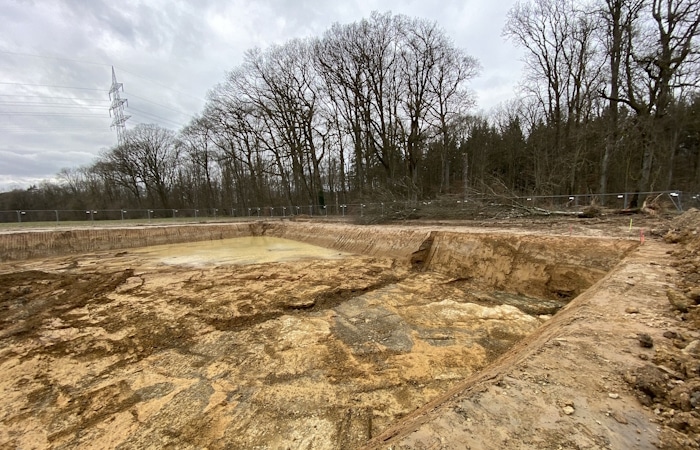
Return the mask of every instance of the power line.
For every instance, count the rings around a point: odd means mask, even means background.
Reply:
[[[109,91],[105,89],[89,88],[84,87],[64,86],[57,85],[35,84],[26,83],[8,82],[0,82],[0,84],[5,85],[31,86],[36,87],[42,87],[61,88],[70,89],[87,90],[105,92]]]
[[[72,108],[101,108],[103,109],[105,105],[92,105],[94,104],[83,105],[72,103],[64,103],[66,104],[43,102],[26,103],[18,102],[6,102],[0,101],[0,106],[28,106],[49,107]]]
[[[29,57],[33,57],[45,59],[51,59],[75,62],[84,64],[88,64],[106,67],[110,66],[115,67],[121,71],[143,79],[154,84],[182,95],[185,95],[202,102],[206,102],[205,100],[196,96],[183,92],[177,90],[165,85],[152,80],[151,78],[137,74],[129,70],[124,69],[123,67],[115,66],[108,64],[91,61],[80,60],[56,56],[33,54],[0,50],[0,53]],[[0,83],[1,84],[12,84],[10,83]],[[57,87],[55,86],[45,86],[48,87]]]
[[[175,112],[185,115],[192,118],[195,117],[190,114],[181,111],[161,104],[152,101],[134,94],[130,91],[128,91],[124,94],[131,96],[129,97],[134,97],[155,105],[169,110]]]
[[[134,111],[141,114],[142,115],[149,116],[153,118],[167,122],[169,122],[174,125],[180,127],[184,126],[183,125],[183,124],[177,122],[154,114],[143,111],[133,107],[130,107],[130,111]]]
[[[98,101],[106,103],[109,103],[109,100],[101,100],[97,98],[75,97],[52,96],[42,95],[17,94],[0,94],[0,97],[26,97],[35,98],[56,99],[60,99],[83,100],[87,100]]]
[[[158,116],[143,112],[140,112],[140,114],[136,114],[137,118],[151,121],[148,123],[153,123],[153,119],[154,120],[167,123],[168,126],[182,127],[182,124],[175,121]]]
[[[45,55],[30,54],[26,53],[15,52],[0,50],[0,53],[15,55],[20,56],[33,57],[45,59],[53,59],[67,61],[76,62],[86,64],[96,65],[101,66],[105,66],[109,67],[111,65],[107,64],[80,60],[61,57]]]
[[[46,128],[42,127],[39,129],[24,129],[0,128],[0,131],[9,134],[36,134],[39,130],[42,134],[46,133],[51,134],[76,135],[81,135],[87,131],[94,133],[101,131],[94,127],[84,128],[78,128],[64,129],[64,127],[54,127]],[[111,136],[111,132],[107,131],[102,136],[106,137],[109,133]]]
[[[154,81],[151,79],[134,73],[120,67],[116,67],[121,71],[128,73],[132,75],[146,80],[154,84],[182,95],[185,95],[202,102],[206,103],[205,100],[187,93],[179,91],[167,86]]]
[[[69,132],[71,131],[82,132],[89,131],[93,133],[98,133],[106,135],[111,134],[109,129],[98,123],[91,123],[93,124],[81,123],[70,123],[66,124],[48,123],[40,125],[28,125],[17,123],[4,125],[0,125],[0,130],[11,132],[21,132],[23,131],[35,133],[39,132],[43,132],[47,130],[53,130]]]
[[[102,140],[106,139],[113,140],[112,134],[110,130],[102,125],[98,124],[92,126],[85,126],[79,127],[75,126],[69,127],[50,125],[44,127],[28,128],[0,128],[0,132],[7,134],[29,134],[35,136],[43,136],[44,133],[49,133],[76,136],[84,138],[86,133],[90,133],[91,138],[98,138]],[[26,144],[26,142],[15,142],[12,144],[19,146]],[[81,139],[81,141],[88,141],[91,139]],[[11,142],[5,142],[6,146]],[[107,130],[105,133],[103,129]]]
[[[16,112],[18,111],[10,112],[0,111],[0,115],[25,116],[48,116],[71,117],[108,118],[104,116],[97,116],[97,114],[90,114],[70,113],[48,112]]]

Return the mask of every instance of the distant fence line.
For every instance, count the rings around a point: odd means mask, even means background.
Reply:
[[[461,199],[444,198],[436,200],[412,202],[404,201],[320,205],[314,204],[287,206],[267,206],[216,208],[124,209],[100,209],[72,210],[58,209],[38,210],[24,209],[0,211],[0,223],[56,222],[97,221],[122,221],[172,219],[261,218],[273,217],[282,218],[303,215],[314,217],[341,216],[385,215],[412,208],[439,208],[464,209],[476,201],[495,203],[497,198],[493,196],[476,195]],[[595,200],[611,208],[628,208],[638,196],[659,196],[671,202],[679,212],[688,207],[700,207],[700,194],[692,194],[679,191],[655,191],[643,193],[630,192],[607,194],[542,195],[499,197],[497,201],[504,205],[510,204],[538,208],[555,208],[567,210],[576,210],[588,205]]]

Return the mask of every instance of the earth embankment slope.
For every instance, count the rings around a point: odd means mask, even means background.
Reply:
[[[537,297],[569,300],[582,292],[602,277],[627,254],[638,245],[636,241],[625,239],[604,239],[586,236],[562,236],[523,234],[514,235],[505,230],[463,228],[457,232],[454,228],[428,227],[384,226],[318,225],[298,223],[280,224],[274,223],[265,226],[264,233],[355,253],[387,256],[406,260],[422,249],[420,269],[439,272],[458,279],[471,280],[492,288]],[[422,246],[428,240],[430,246]]]
[[[61,228],[41,228],[29,230],[9,230],[0,233],[0,261],[12,261],[75,254],[98,251],[135,248],[156,245],[226,239],[251,235],[250,223],[233,223],[224,225],[208,224],[170,225],[166,226],[94,227],[84,227],[67,229]]]
[[[618,449],[687,448],[692,442],[674,436],[675,430],[661,429],[661,411],[641,405],[633,374],[653,360],[658,352],[673,347],[669,332],[677,327],[676,318],[665,298],[665,291],[675,283],[676,274],[670,246],[659,241],[647,242],[629,255],[607,275],[569,304],[538,331],[515,346],[489,367],[373,439],[365,448],[418,449],[436,448],[449,449],[597,448]],[[640,346],[640,338],[648,334],[654,347]],[[679,379],[667,374],[661,383],[673,383]],[[698,331],[686,331],[686,339],[697,339]]]
[[[115,227],[21,231],[0,233],[0,261],[13,261],[98,251],[121,250],[156,245],[213,240],[247,236],[268,235],[281,237],[357,254],[394,258],[400,263],[408,264],[416,253],[420,252],[420,269],[435,271],[457,278],[472,280],[496,289],[539,297],[570,299],[582,292],[601,277],[635,245],[634,241],[573,236],[517,235],[491,230],[459,231],[442,230],[438,227],[374,226],[359,227],[350,225],[289,222],[255,222],[132,227]]]
[[[546,236],[473,229],[468,232],[417,226],[365,227],[258,222],[247,224],[194,225],[184,231],[148,226],[145,231],[89,230],[67,236],[61,245],[52,246],[49,232],[39,239],[35,254],[47,251],[55,257],[9,262],[0,271],[12,287],[4,293],[2,370],[5,374],[0,435],[7,442],[38,443],[37,448],[86,447],[97,438],[127,448],[166,444],[187,448],[235,446],[345,448],[354,448],[488,364],[495,356],[548,320],[496,302],[485,290],[494,289],[564,301],[597,280],[637,245],[634,241],[570,236]],[[235,233],[286,237],[365,255],[350,258],[341,265],[305,262],[231,269],[225,266],[173,268],[128,249],[138,242],[168,243],[166,237],[216,240]],[[147,229],[156,229],[152,240]]]

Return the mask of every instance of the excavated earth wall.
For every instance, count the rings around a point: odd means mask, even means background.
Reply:
[[[10,261],[98,251],[125,249],[158,245],[264,235],[285,238],[352,253],[393,258],[413,264],[414,268],[439,272],[459,279],[472,281],[501,290],[541,298],[571,300],[601,278],[630,251],[638,245],[632,240],[605,240],[587,237],[573,237],[563,240],[559,237],[440,231],[427,227],[329,225],[287,221],[282,222],[265,222],[112,228],[95,228],[17,232],[0,234],[0,261]]]
[[[324,224],[313,225],[299,223],[277,224],[265,224],[259,232],[345,251],[375,256],[379,255],[400,258],[410,258],[414,264],[418,259],[421,270],[435,271],[452,277],[476,282],[497,289],[540,298],[572,299],[601,278],[630,251],[638,246],[636,242],[627,240],[609,240],[586,237],[572,237],[565,239],[549,236],[516,235],[492,232],[437,231],[433,228],[388,226],[377,227],[335,226],[332,234]]]
[[[149,246],[251,236],[251,228],[248,222],[222,225],[188,225],[166,226],[112,227],[97,227],[72,229],[13,231],[0,233],[0,262],[50,257],[98,251],[144,247]]]
[[[606,241],[585,237],[572,238],[563,240],[559,237],[468,234],[453,232],[437,233],[428,261],[430,269],[453,277],[470,278],[499,290],[507,290],[534,297],[569,300],[577,296],[601,278],[631,250],[636,247],[636,243],[628,241]]]
[[[106,448],[252,448],[269,449],[300,448],[333,449],[359,448],[373,438],[382,448],[386,439],[406,435],[389,427],[427,411],[464,386],[515,344],[532,341],[562,320],[551,315],[592,284],[621,270],[638,252],[631,240],[520,233],[504,230],[418,226],[366,226],[288,221],[42,230],[0,233],[0,448],[94,448],[96,441]],[[333,249],[329,257],[238,265],[212,259],[184,265],[155,254],[164,248],[141,247],[251,236],[283,238]],[[587,321],[591,313],[578,300],[592,297],[604,307],[608,300],[589,291],[573,304]],[[554,362],[539,364],[545,372],[563,358],[559,354]],[[408,444],[403,448],[437,448],[432,441],[427,446]],[[623,285],[629,288],[633,274],[625,272]],[[517,355],[535,350],[520,344]],[[232,250],[230,242],[215,246]],[[285,253],[275,246],[266,252]]]

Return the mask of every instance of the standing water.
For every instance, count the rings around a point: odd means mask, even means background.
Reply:
[[[133,250],[130,252],[157,259],[164,264],[196,266],[230,264],[242,265],[294,261],[306,259],[342,259],[350,254],[301,242],[280,238],[260,236],[256,237],[245,237],[211,241],[198,242],[152,246]]]

